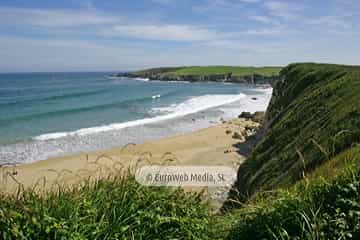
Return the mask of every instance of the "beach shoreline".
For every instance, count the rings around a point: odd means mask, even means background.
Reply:
[[[272,88],[255,88],[243,86],[235,89],[224,84],[218,85],[197,84],[193,87],[201,90],[193,90],[188,86],[175,87],[171,84],[165,86],[180,92],[181,97],[176,100],[176,94],[169,96],[158,89],[158,84],[146,84],[139,86],[129,81],[125,83],[134,90],[140,87],[144,90],[152,93],[141,94],[145,96],[144,100],[127,103],[117,97],[112,100],[126,105],[115,105],[115,108],[108,109],[104,112],[97,107],[98,111],[94,111],[75,113],[66,113],[52,109],[48,106],[55,106],[56,101],[45,104],[48,109],[45,113],[49,112],[54,114],[47,115],[43,118],[36,116],[24,121],[24,119],[8,121],[8,127],[4,131],[3,142],[0,146],[0,165],[29,163],[46,159],[76,154],[80,152],[99,151],[110,149],[132,143],[140,144],[146,142],[160,139],[175,135],[188,133],[220,123],[222,119],[227,120],[235,118],[242,112],[248,112],[265,111],[271,97]],[[89,101],[79,101],[79,104],[94,104],[92,96],[89,96]],[[157,96],[162,93],[161,97],[153,99],[147,96]],[[120,90],[116,90],[111,96],[118,95]],[[70,105],[64,108],[72,111]],[[129,115],[122,111],[130,111]],[[164,87],[163,83],[159,84]]]
[[[0,191],[10,193],[16,191],[20,185],[24,189],[30,188],[41,190],[49,190],[64,185],[70,185],[80,182],[84,179],[92,178],[103,177],[115,174],[121,174],[129,169],[133,171],[140,166],[147,165],[157,165],[164,164],[169,165],[192,166],[213,166],[220,165],[234,168],[235,171],[245,158],[237,152],[235,145],[243,141],[259,127],[259,123],[243,118],[229,120],[214,126],[184,134],[177,135],[139,144],[129,144],[124,147],[116,147],[109,150],[79,153],[67,156],[51,158],[45,160],[14,166],[2,166],[1,173]]]

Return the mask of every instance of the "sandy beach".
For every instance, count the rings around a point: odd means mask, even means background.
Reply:
[[[82,179],[107,176],[110,174],[124,174],[124,172],[129,170],[133,171],[140,166],[147,165],[157,165],[161,164],[172,165],[184,165],[188,166],[195,165],[210,166],[217,165],[228,166],[237,169],[238,165],[244,160],[244,156],[237,153],[234,144],[245,141],[246,136],[251,134],[252,129],[257,128],[259,124],[250,120],[241,118],[228,121],[218,125],[187,134],[170,137],[137,145],[133,144],[129,144],[124,147],[114,148],[106,151],[86,152],[68,156],[53,158],[28,164],[24,164],[17,166],[3,166],[1,169],[1,191],[6,192],[14,192],[20,186],[26,188],[30,187],[40,190],[47,190],[60,185],[77,183]]]

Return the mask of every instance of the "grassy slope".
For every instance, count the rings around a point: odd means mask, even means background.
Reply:
[[[140,74],[143,73],[165,74],[174,75],[199,75],[203,76],[207,75],[224,74],[232,73],[233,76],[243,76],[256,74],[260,75],[269,76],[278,75],[282,67],[251,67],[229,66],[190,66],[192,67],[164,68],[156,68],[144,70],[136,72]]]
[[[191,67],[185,67],[175,71],[173,72],[177,75],[200,75],[225,74],[232,73],[233,76],[243,76],[256,74],[265,76],[269,76],[278,75],[278,74],[281,69],[280,67],[250,67],[228,66],[206,66],[202,67],[198,66],[195,66]]]
[[[229,240],[242,239],[315,239],[319,240],[326,239],[360,239],[360,146],[357,146],[342,153],[316,170],[308,177],[291,188],[279,190],[266,197],[258,196],[242,207],[225,216],[219,217],[218,222],[223,226],[227,221],[228,233],[224,238]],[[338,167],[334,172],[333,166]]]
[[[275,87],[274,96],[266,116],[268,127],[264,138],[257,146],[248,160],[239,168],[237,187],[244,198],[259,191],[279,187],[289,186],[302,177],[303,172],[308,172],[348,148],[354,143],[360,141],[360,67],[319,64],[292,64],[282,70],[283,81],[278,81]]]
[[[134,73],[140,74],[144,74],[148,73],[157,74],[167,73],[176,71],[180,69],[182,69],[182,67],[161,67],[157,68],[154,68],[148,69],[137,71]]]

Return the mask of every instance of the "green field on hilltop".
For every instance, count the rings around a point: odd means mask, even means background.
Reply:
[[[269,76],[278,75],[281,69],[281,67],[251,67],[231,66],[194,66],[190,67],[185,67],[172,72],[173,73],[177,75],[206,75],[225,74],[232,73],[233,76],[243,76],[256,74],[265,76]]]
[[[222,74],[227,74],[232,73],[232,76],[246,76],[255,74],[265,76],[271,76],[278,75],[282,68],[283,67],[256,67],[234,66],[190,66],[186,67],[168,67],[154,68],[137,71],[134,73],[139,74],[155,74],[176,75],[180,76],[193,75],[202,76]]]

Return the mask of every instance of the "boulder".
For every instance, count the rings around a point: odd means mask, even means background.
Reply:
[[[246,119],[252,118],[253,114],[252,114],[249,112],[243,112],[237,117],[240,118],[248,118]]]
[[[243,136],[237,132],[234,132],[232,136],[232,138],[237,139],[243,139]]]

